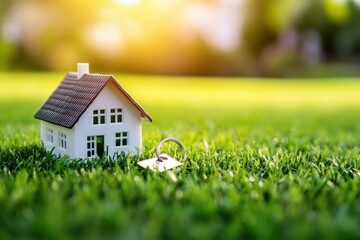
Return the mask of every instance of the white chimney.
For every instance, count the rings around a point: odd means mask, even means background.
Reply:
[[[78,81],[84,74],[89,74],[89,64],[87,63],[78,63],[77,66],[77,77]]]

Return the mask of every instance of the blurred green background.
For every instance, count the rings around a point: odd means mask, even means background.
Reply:
[[[0,71],[26,71],[30,70],[61,71],[74,70],[76,62],[90,62],[92,71],[166,75],[244,76],[273,77],[316,77],[359,76],[360,71],[358,67],[360,47],[360,0],[165,0],[81,0],[77,1],[63,0],[0,0]]]

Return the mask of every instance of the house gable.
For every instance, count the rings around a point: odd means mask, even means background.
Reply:
[[[110,81],[106,83],[103,89],[88,107],[79,119],[74,129],[85,126],[84,130],[93,127],[100,129],[103,128],[112,128],[120,125],[123,126],[130,122],[136,122],[141,125],[141,114],[138,110],[136,106],[121,92],[114,82]],[[111,109],[120,109],[123,111],[121,113],[123,117],[121,122],[111,122]],[[95,125],[93,119],[94,115],[94,111],[104,110],[105,122],[100,124],[100,120]]]
[[[79,119],[78,123],[73,127],[74,131],[75,141],[74,141],[77,145],[75,151],[75,156],[79,156],[86,157],[89,149],[87,143],[88,139],[91,138],[103,137],[105,150],[106,149],[109,155],[113,155],[114,153],[123,151],[126,152],[136,152],[136,148],[141,148],[142,143],[141,128],[141,115],[136,107],[125,95],[121,93],[119,89],[114,82],[109,81]],[[111,122],[111,109],[122,109],[122,122]],[[116,146],[116,133],[127,133],[127,144],[124,146]],[[105,121],[101,124],[99,122],[95,125],[93,119],[94,115],[94,111],[99,111],[104,110]]]

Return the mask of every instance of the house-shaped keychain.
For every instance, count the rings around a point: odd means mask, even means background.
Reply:
[[[35,118],[41,119],[41,137],[45,148],[50,151],[54,148],[53,153],[62,155],[67,155],[73,158],[89,158],[103,155],[105,153],[111,155],[122,152],[135,152],[142,147],[142,129],[141,120],[152,121],[151,117],[125,90],[112,75],[89,74],[89,65],[86,63],[78,63],[78,73],[72,72],[68,73],[58,87],[35,115]]]

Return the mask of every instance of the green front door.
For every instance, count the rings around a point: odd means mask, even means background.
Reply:
[[[99,157],[103,157],[102,156],[104,153],[104,136],[102,135],[100,136],[96,136],[96,152]]]

